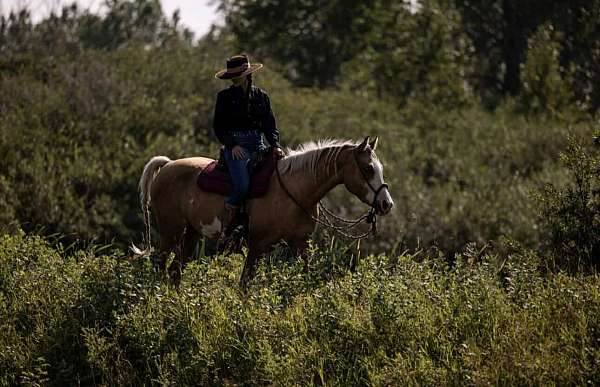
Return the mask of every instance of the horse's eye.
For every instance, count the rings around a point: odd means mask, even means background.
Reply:
[[[364,167],[364,169],[365,173],[369,174],[373,174],[375,170],[373,166],[372,165],[368,165]]]

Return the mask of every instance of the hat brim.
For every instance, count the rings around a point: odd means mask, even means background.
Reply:
[[[219,71],[215,74],[215,78],[222,79],[232,79],[244,76],[252,73],[262,68],[264,64],[258,63],[252,63],[245,71],[238,73],[228,73],[226,68]]]

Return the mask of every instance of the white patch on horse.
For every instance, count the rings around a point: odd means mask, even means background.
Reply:
[[[201,224],[201,231],[204,236],[211,238],[217,236],[221,231],[221,223],[220,221],[216,216],[211,224]]]
[[[373,158],[373,164],[375,172],[373,176],[369,181],[372,188],[369,188],[367,183],[367,189],[371,191],[368,197],[370,202],[373,202],[375,193],[372,189],[377,190],[384,184],[383,171],[383,167],[381,163],[377,158]],[[379,196],[378,199],[382,199]]]

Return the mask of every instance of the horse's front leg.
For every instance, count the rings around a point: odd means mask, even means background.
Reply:
[[[256,267],[261,256],[268,252],[273,243],[271,239],[258,238],[255,236],[249,236],[248,243],[248,251],[240,278],[240,286],[243,292],[246,293],[249,281],[253,278],[256,272]]]
[[[281,240],[280,236],[277,234],[272,234],[265,237],[265,232],[253,232],[248,237],[248,254],[244,263],[244,268],[240,277],[240,286],[245,293],[249,283],[256,273],[256,267],[262,256],[269,253],[276,243]]]
[[[300,256],[304,263],[304,271],[307,273],[309,269],[309,261],[310,255],[308,249],[309,245],[308,240],[308,236],[301,238],[294,238],[288,241],[288,243],[292,251],[295,256]]]
[[[300,256],[304,263],[304,271],[308,273],[309,267],[309,261],[310,257],[309,248],[309,240],[312,234],[314,233],[316,225],[313,221],[305,222],[306,223],[297,224],[294,230],[293,234],[287,236],[285,239],[292,251],[295,256]]]
[[[247,254],[245,259],[244,266],[240,278],[240,286],[241,290],[245,293],[247,292],[248,282],[254,277],[259,256],[254,250],[250,249]]]

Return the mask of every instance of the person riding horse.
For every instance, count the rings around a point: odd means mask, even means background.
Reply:
[[[217,95],[213,124],[213,130],[220,143],[224,146],[223,154],[232,179],[233,190],[225,203],[225,220],[222,228],[225,238],[235,226],[235,220],[248,194],[250,182],[249,164],[258,153],[265,150],[266,146],[263,140],[263,135],[278,157],[284,155],[279,140],[279,133],[267,93],[252,84],[252,74],[264,66],[259,63],[251,64],[247,55],[236,55],[227,59],[227,67],[217,72],[214,77],[232,81],[232,85],[228,88],[221,90]]]

